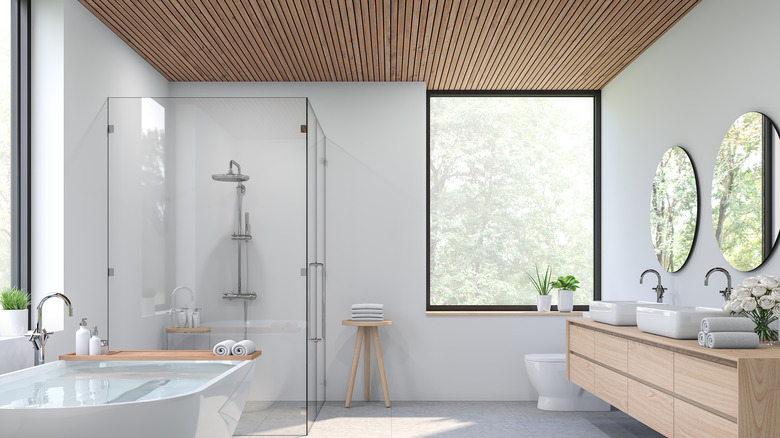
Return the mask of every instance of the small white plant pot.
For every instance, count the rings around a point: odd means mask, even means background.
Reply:
[[[549,312],[551,308],[552,302],[552,295],[537,295],[537,310],[540,312]]]
[[[0,337],[12,337],[25,335],[27,331],[27,309],[22,309],[20,310],[0,310]]]
[[[558,289],[558,310],[561,312],[572,312],[574,304],[573,301],[573,295],[574,291],[568,290]]]

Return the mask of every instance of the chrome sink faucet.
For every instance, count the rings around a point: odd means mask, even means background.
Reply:
[[[51,298],[61,298],[65,303],[68,317],[72,317],[73,313],[73,309],[70,300],[64,295],[60,293],[52,293],[41,299],[37,307],[37,323],[36,328],[30,336],[29,341],[33,343],[33,347],[35,351],[34,365],[42,365],[45,361],[45,345],[49,337],[52,333],[46,331],[42,326],[42,307],[47,300]]]
[[[661,276],[656,270],[652,269],[647,269],[641,274],[639,282],[641,285],[643,282],[643,277],[648,273],[654,273],[657,277],[658,282],[656,288],[650,288],[655,291],[657,298],[657,303],[663,303],[663,297],[664,293],[668,288],[663,287],[661,281]]]
[[[727,285],[726,289],[718,292],[722,294],[725,301],[729,301],[730,299],[732,288],[732,281],[730,273],[725,269],[720,267],[716,267],[711,269],[706,273],[704,281],[704,285],[708,287],[708,282],[710,275],[714,272],[720,272],[724,273],[727,279]]]

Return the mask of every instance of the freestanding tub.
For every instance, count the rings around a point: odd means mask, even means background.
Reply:
[[[0,376],[0,435],[9,437],[48,438],[59,436],[70,436],[84,438],[110,437],[227,438],[232,436],[245,405],[254,369],[254,360],[236,361],[59,361],[10,373]]]

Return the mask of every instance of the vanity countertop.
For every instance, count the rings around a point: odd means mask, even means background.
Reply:
[[[190,360],[221,361],[230,361],[253,360],[260,356],[262,353],[259,349],[250,355],[236,356],[238,355],[221,356],[217,356],[210,350],[147,350],[131,351],[120,350],[116,351],[110,351],[105,355],[76,355],[72,353],[58,356],[60,360],[75,361],[151,361]]]
[[[587,318],[571,318],[566,320],[572,324],[585,327],[616,336],[638,341],[714,362],[736,367],[739,359],[780,359],[780,345],[770,346],[760,346],[755,349],[714,349],[701,347],[696,340],[679,340],[643,332],[635,326],[615,326],[597,322]]]

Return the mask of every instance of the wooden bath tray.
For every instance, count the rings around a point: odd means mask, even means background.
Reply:
[[[263,353],[259,349],[252,354],[239,356],[234,355],[224,356],[217,356],[210,350],[165,350],[129,351],[119,350],[117,351],[110,351],[105,355],[76,355],[72,353],[58,356],[60,360],[73,361],[141,361],[190,360],[234,361],[249,360],[254,360]]]

